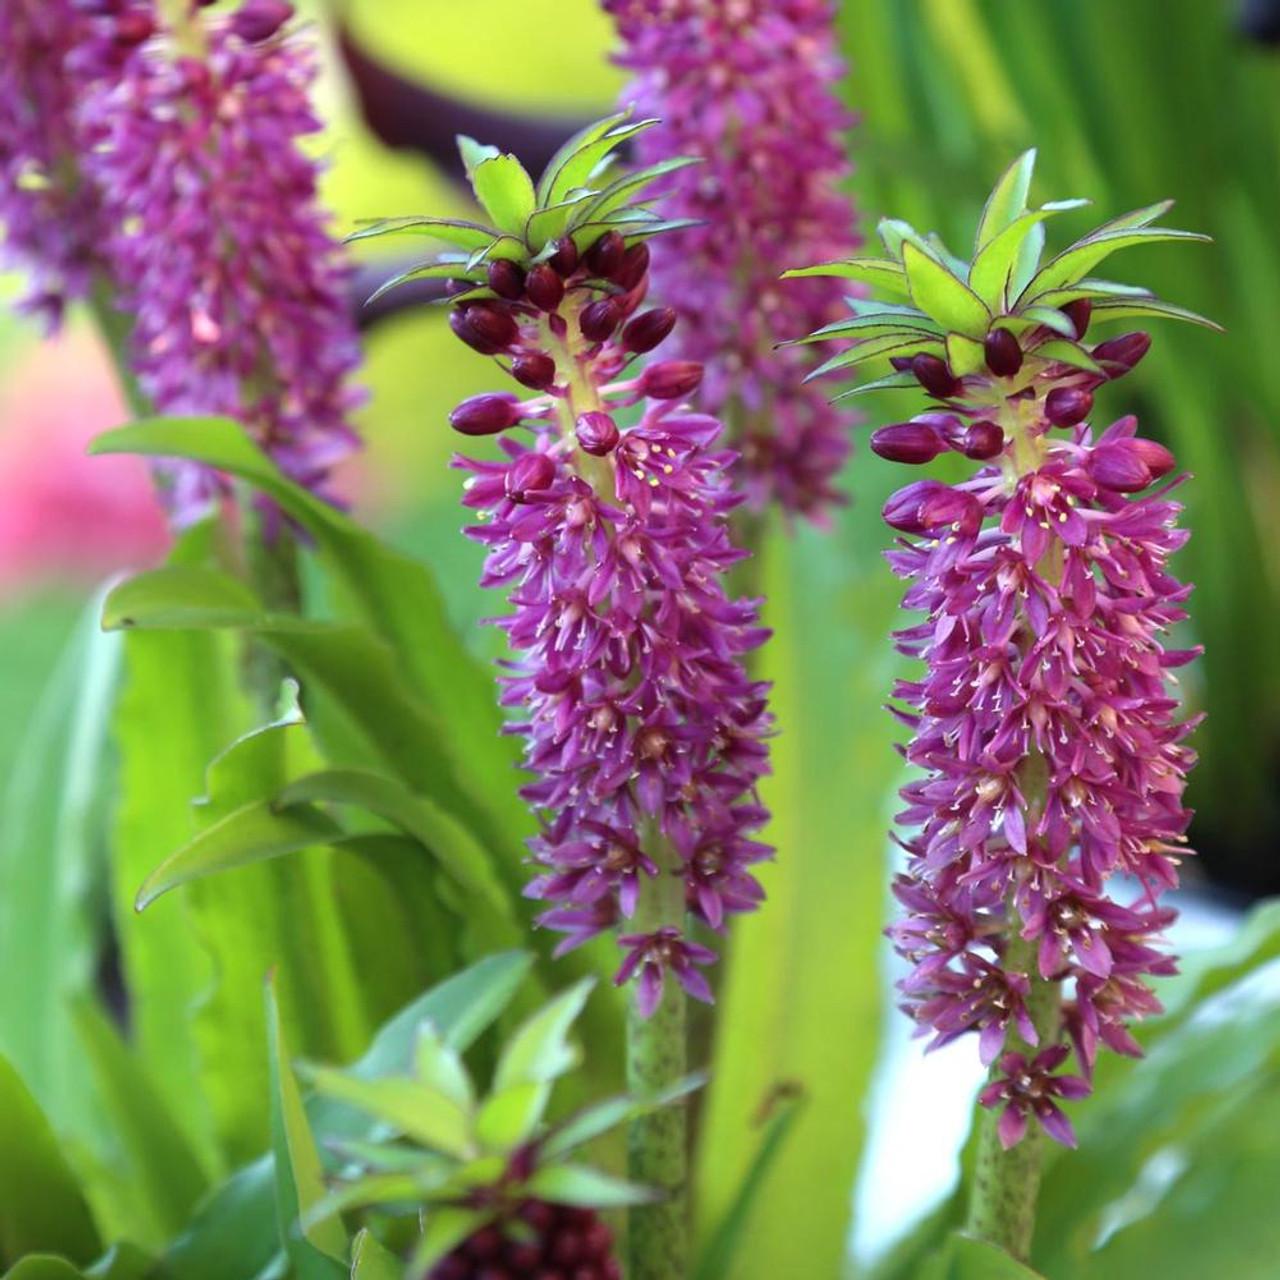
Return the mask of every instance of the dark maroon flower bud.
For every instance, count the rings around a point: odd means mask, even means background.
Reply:
[[[517,397],[509,393],[485,393],[465,399],[450,413],[450,424],[456,431],[469,436],[480,436],[496,434],[516,424],[521,416]]]
[[[576,270],[580,259],[580,254],[576,244],[571,236],[565,236],[558,240],[556,249],[549,259],[550,265],[563,277],[568,277]]]
[[[565,289],[563,279],[549,263],[545,262],[532,267],[526,278],[525,285],[529,300],[542,311],[549,312],[555,311],[563,300]]]
[[[650,265],[650,252],[648,246],[642,242],[634,245],[627,249],[619,266],[612,274],[611,278],[624,290],[634,289],[644,278]]]
[[[1114,378],[1122,377],[1139,363],[1150,348],[1151,339],[1148,333],[1137,331],[1108,340],[1092,348],[1092,357]]]
[[[507,495],[515,502],[522,503],[528,501],[528,495],[547,490],[555,480],[556,468],[551,458],[543,453],[529,452],[518,457],[508,470],[504,483]]]
[[[231,30],[242,40],[250,44],[262,42],[273,36],[294,15],[294,6],[284,0],[248,0],[231,19]]]
[[[640,380],[640,394],[657,399],[678,399],[691,393],[702,381],[704,370],[700,363],[674,360],[655,363],[644,370]]]
[[[156,27],[154,20],[147,14],[135,11],[121,14],[116,20],[113,33],[114,40],[118,45],[131,48],[142,44],[154,34]]]
[[[1004,432],[998,424],[989,420],[979,420],[971,425],[964,434],[962,445],[962,451],[966,457],[975,460],[988,460],[997,456],[1003,451],[1005,441]]]
[[[557,371],[554,359],[544,352],[525,352],[517,356],[513,362],[511,370],[513,377],[523,385],[533,390],[544,391],[553,385]]]
[[[620,320],[620,309],[616,301],[611,298],[607,298],[592,303],[583,309],[579,323],[582,335],[594,344],[609,340]]]
[[[1093,405],[1093,396],[1090,391],[1077,387],[1059,387],[1050,391],[1045,401],[1045,417],[1053,426],[1064,427],[1076,425],[1088,417]]]
[[[507,259],[496,259],[489,263],[487,278],[489,287],[502,298],[512,301],[516,301],[523,297],[525,289],[525,272],[519,265]]]
[[[469,291],[475,287],[474,282],[465,279],[449,278],[444,281],[444,286],[446,294],[450,296],[461,294]]]
[[[1140,437],[1132,439],[1131,444],[1151,472],[1154,480],[1163,476],[1177,466],[1175,457],[1164,445],[1152,440]]]
[[[597,239],[588,250],[586,256],[587,265],[594,276],[610,279],[621,265],[626,252],[625,240],[621,234],[614,230],[610,230]]]
[[[945,361],[938,357],[927,353],[920,353],[911,358],[911,370],[922,387],[931,394],[939,398],[948,398],[956,394],[960,389],[960,383],[951,373]]]
[[[994,328],[988,334],[984,343],[984,352],[987,365],[992,373],[1000,377],[1009,377],[1014,375],[1022,368],[1023,352],[1015,335],[1006,328]]]
[[[890,497],[882,510],[883,519],[893,527],[910,534],[923,534],[932,530],[952,525],[967,533],[974,533],[981,525],[981,504],[972,495],[953,488],[941,482],[929,480],[916,482],[898,491]]]
[[[890,364],[893,369],[898,372],[907,372],[911,370],[912,366],[912,357],[897,356],[890,356]]]
[[[450,323],[456,335],[482,354],[494,354],[509,347],[518,335],[518,327],[513,316],[507,311],[489,303],[474,303],[457,309],[451,314]]]
[[[1077,341],[1083,337],[1089,326],[1092,309],[1092,304],[1089,299],[1081,298],[1064,305],[1061,309],[1063,313],[1071,322],[1075,330],[1075,334]]]
[[[931,461],[946,448],[945,440],[934,427],[922,422],[905,422],[884,427],[874,432],[870,439],[871,450],[879,456],[891,461],[916,465]]]
[[[1147,487],[1153,479],[1152,472],[1143,459],[1133,440],[1123,440],[1099,445],[1091,450],[1086,460],[1085,469],[1100,486],[1120,492],[1136,492]]]
[[[646,353],[657,347],[670,335],[677,321],[677,313],[671,308],[660,308],[648,311],[636,316],[627,323],[622,333],[622,345],[629,350],[638,353]]]
[[[612,417],[603,411],[589,411],[579,416],[576,425],[576,433],[580,446],[589,454],[600,457],[606,456],[618,445],[620,433]]]

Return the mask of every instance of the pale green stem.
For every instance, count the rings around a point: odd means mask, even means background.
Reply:
[[[1021,1142],[1005,1151],[998,1136],[1000,1109],[979,1108],[977,1151],[966,1230],[968,1234],[996,1245],[1023,1262],[1030,1258],[1044,1158],[1044,1134],[1033,1120]],[[1027,1043],[1011,1023],[1002,1053],[1015,1052],[1029,1059],[1055,1041],[1060,1014],[1061,984],[1041,978],[1038,966],[1038,942],[1021,938],[1016,926],[1017,912],[1011,902],[1007,911],[1011,924],[1002,960],[1006,972],[1027,974],[1030,986],[1025,1005],[1038,1037],[1038,1046]],[[1013,445],[1008,472],[1011,480],[1039,468],[1046,452],[1043,436],[1030,429],[1030,419],[1041,407],[1033,402],[1017,401],[1017,408],[1004,401],[992,409]],[[1046,800],[1048,778],[1046,762],[1038,752],[1027,758],[1019,768],[1019,785],[1027,805],[1026,824],[1030,830],[1041,816]],[[1050,582],[1060,580],[1062,570],[1060,549],[1055,543],[1038,569]],[[990,1079],[998,1079],[1001,1074],[998,1058],[991,1068]]]
[[[659,1108],[633,1121],[628,1130],[629,1175],[633,1182],[656,1191],[662,1197],[655,1203],[632,1208],[628,1216],[629,1280],[685,1280],[689,1265],[688,1120],[683,1105]],[[629,1090],[640,1096],[658,1094],[681,1082],[688,1074],[687,998],[678,983],[668,973],[660,1006],[650,1019],[642,1016],[634,997],[627,1013],[627,1074]],[[681,860],[667,841],[650,827],[642,833],[642,843],[659,868],[659,876],[642,884],[635,917],[628,924],[628,931],[646,935],[671,926],[684,932],[687,916]],[[573,445],[576,419],[582,413],[607,408],[583,364],[586,345],[579,339],[578,308],[569,305],[563,312],[569,328],[563,341],[544,328],[545,347],[557,354],[557,381],[568,383],[569,397],[557,403],[562,439]],[[616,483],[614,456],[595,458],[575,449],[574,466],[600,492],[613,496]]]
[[[630,1280],[685,1280],[689,1262],[688,1125],[684,1106],[660,1107],[633,1121],[628,1132],[629,1175],[632,1181],[660,1192],[662,1200],[633,1208],[629,1216]],[[642,1017],[634,999],[627,1015],[627,1074],[629,1091],[641,1096],[659,1093],[682,1081],[688,1073],[686,1020],[687,998],[678,983],[668,974],[660,1007],[650,1019]],[[648,933],[666,927],[684,928],[686,920],[685,890],[676,855],[667,847],[657,880],[644,884],[632,928],[638,933]]]

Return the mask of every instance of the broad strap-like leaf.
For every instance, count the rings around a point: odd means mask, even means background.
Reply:
[[[593,1208],[618,1208],[653,1203],[660,1198],[660,1193],[622,1180],[585,1166],[559,1164],[538,1169],[526,1185],[529,1194],[553,1203]]]
[[[1085,349],[1075,342],[1065,339],[1052,339],[1036,346],[1033,353],[1040,358],[1053,360],[1099,375],[1106,373]]]
[[[1086,202],[1079,199],[1052,203],[1037,210],[1021,215],[986,243],[973,260],[968,275],[969,286],[993,312],[1002,309],[1007,297],[1007,290],[1026,239],[1037,225],[1054,214],[1083,206]]]

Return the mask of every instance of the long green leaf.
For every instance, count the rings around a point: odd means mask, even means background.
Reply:
[[[44,1251],[56,1252],[76,1262],[86,1263],[98,1254],[101,1244],[84,1198],[39,1107],[9,1062],[0,1056],[0,1265],[10,1266],[26,1254]]]

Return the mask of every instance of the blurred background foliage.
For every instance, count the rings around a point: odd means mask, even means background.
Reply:
[[[207,763],[256,724],[237,697],[228,637],[211,633],[98,635],[90,592],[103,571],[144,566],[159,555],[146,531],[118,539],[106,564],[54,523],[98,531],[147,502],[139,463],[77,460],[84,438],[122,417],[91,335],[77,328],[51,352],[8,317],[0,319],[0,647],[0,764],[8,781],[0,841],[0,1041],[62,1137],[102,1229],[159,1248],[209,1185],[267,1148],[269,1087],[260,975],[276,964],[289,1044],[310,1056],[352,1059],[393,1010],[481,948],[458,937],[459,903],[434,907],[417,865],[342,861],[325,848],[176,893],[136,919],[130,905],[141,878],[190,835]],[[1102,393],[1101,415],[1136,412],[1196,476],[1184,492],[1194,537],[1180,568],[1197,585],[1189,631],[1208,653],[1185,680],[1190,706],[1207,711],[1193,793],[1201,861],[1187,876],[1240,900],[1280,890],[1280,660],[1280,364],[1270,351],[1280,310],[1280,56],[1242,40],[1227,0],[848,0],[839,7],[857,126],[853,194],[868,229],[888,214],[958,239],[1008,158],[1037,145],[1040,199],[1088,195],[1102,217],[1170,196],[1179,200],[1174,224],[1215,236],[1203,251],[1135,251],[1131,278],[1226,325],[1226,337],[1166,326],[1137,375]],[[765,660],[781,725],[769,793],[780,860],[766,871],[769,907],[737,928],[724,975],[710,1089],[699,1120],[698,1223],[705,1238],[724,1218],[767,1133],[770,1100],[796,1086],[805,1098],[755,1201],[735,1277],[840,1274],[888,996],[880,933],[888,911],[886,833],[899,775],[892,722],[879,708],[892,682],[898,588],[882,561],[881,501],[904,477],[860,447],[845,479],[853,500],[831,530],[770,528],[762,553],[774,638]],[[1193,965],[1142,1069],[1116,1064],[1081,1135],[1089,1154],[1057,1160],[1047,1180],[1043,1269],[1051,1277],[1205,1274],[1272,1276],[1280,1229],[1259,1199],[1280,1177],[1280,1039],[1272,1000],[1232,985],[1280,949],[1280,923],[1264,913],[1230,954]],[[350,476],[357,517],[430,565],[449,618],[478,658],[497,653],[498,635],[474,624],[494,607],[475,587],[480,551],[462,539],[446,412],[459,397],[493,385],[489,363],[453,341],[435,311],[401,313],[370,333],[363,424],[370,448]],[[355,38],[389,69],[476,104],[562,119],[603,115],[624,83],[607,61],[611,31],[592,0],[387,0],[344,7]],[[384,149],[362,124],[336,56],[324,83],[326,191],[340,231],[374,216],[467,209],[461,190],[417,153]],[[615,1087],[612,1008],[593,1023],[591,1091]],[[957,1213],[950,1202],[892,1264],[907,1275]],[[75,441],[38,486],[23,439]],[[306,741],[275,758],[282,780],[315,763]],[[871,427],[915,406],[889,398],[864,404]],[[377,912],[408,900],[424,913],[380,931]],[[161,1098],[162,1122],[138,1101]]]

